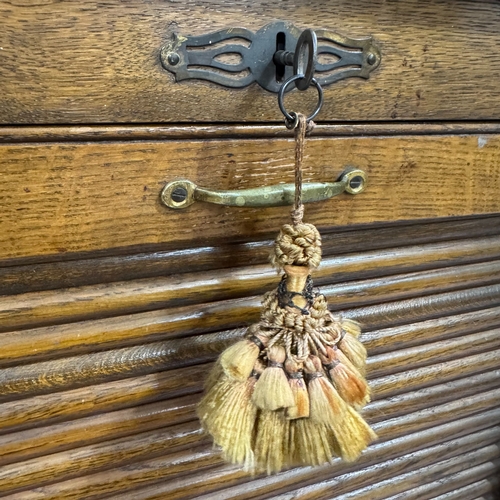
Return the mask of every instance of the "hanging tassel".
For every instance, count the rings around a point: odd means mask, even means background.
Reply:
[[[271,411],[295,406],[295,399],[283,368],[286,356],[284,347],[274,345],[270,347],[267,354],[268,358],[268,366],[261,375],[255,386],[252,398],[253,403],[260,409]]]
[[[246,380],[250,375],[253,369],[255,363],[264,345],[261,339],[254,334],[250,337],[237,342],[225,350],[220,357],[220,364],[227,375],[237,380],[242,381]]]
[[[259,322],[249,327],[244,339],[236,343],[221,354],[205,384],[206,393],[199,405],[198,414],[203,426],[212,436],[227,461],[242,464],[249,471],[274,473],[288,467],[318,465],[330,462],[337,456],[347,461],[355,460],[376,436],[356,410],[369,401],[369,388],[363,376],[367,352],[358,339],[360,328],[356,322],[335,316],[329,311],[326,298],[314,289],[310,274],[321,262],[321,237],[315,226],[302,222],[303,208],[301,201],[301,166],[306,126],[304,117],[299,116],[299,125],[296,137],[296,198],[291,224],[284,225],[276,239],[272,261],[277,269],[285,273],[277,289],[265,294]]]
[[[368,403],[370,398],[370,393],[368,385],[363,377],[354,367],[336,346],[334,347],[326,347],[326,355],[320,353],[319,356],[325,369],[328,373],[335,388],[344,401],[345,401],[356,409],[360,409]]]
[[[332,462],[335,456],[339,456],[339,448],[327,426],[316,422],[309,418],[303,418],[290,421],[290,465],[299,466],[317,466]]]
[[[287,359],[285,363],[285,369],[289,378],[288,382],[292,391],[294,399],[294,405],[286,409],[286,418],[291,420],[309,417],[309,396],[303,375],[302,367],[295,361],[291,359]]]
[[[258,418],[257,425],[257,433],[255,439],[255,455],[256,471],[261,472],[273,473],[278,472],[289,465],[289,421],[285,418],[283,410],[277,411],[261,411]]]
[[[253,447],[253,438],[257,409],[250,400],[257,380],[265,368],[258,360],[250,377],[245,381],[236,381],[227,376],[223,375],[202,400],[198,407],[198,415],[203,426],[214,438],[214,443],[222,448],[224,457],[228,462],[242,464],[248,470],[253,470],[255,466]]]
[[[365,375],[367,354],[366,348],[363,345],[358,339],[360,332],[359,324],[351,320],[342,320],[341,324],[342,330],[342,335],[340,340],[337,345],[342,352],[362,375]]]
[[[346,461],[355,461],[366,447],[376,436],[366,423],[341,397],[326,377],[322,369],[321,360],[312,355],[305,363],[305,368],[309,381],[308,385],[311,401],[311,419],[317,423],[324,424],[331,432],[332,443],[338,444],[339,455]]]

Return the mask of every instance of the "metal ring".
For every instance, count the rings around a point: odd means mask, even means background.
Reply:
[[[298,40],[294,54],[294,58],[293,71],[295,75],[304,74],[304,79],[297,81],[296,86],[298,90],[303,91],[307,89],[310,85],[315,73],[317,56],[317,37],[315,32],[309,28],[303,31]]]
[[[278,94],[278,103],[279,107],[287,122],[288,123],[293,123],[296,119],[296,115],[294,112],[295,118],[287,111],[284,105],[284,97],[287,87],[292,83],[305,77],[302,75],[293,75],[284,82],[280,88]],[[311,78],[311,82],[316,88],[318,92],[318,103],[315,110],[311,115],[307,117],[307,122],[315,118],[321,109],[323,104],[323,90],[321,86],[315,78]]]

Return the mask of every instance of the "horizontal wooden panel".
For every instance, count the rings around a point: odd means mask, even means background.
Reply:
[[[42,362],[29,365],[11,367],[0,370],[0,400],[14,399],[108,381],[116,379],[141,375],[214,360],[218,355],[234,338],[230,331],[216,334],[208,334],[188,339],[182,339],[108,351],[76,357],[65,358],[52,362]],[[443,380],[450,380],[462,373],[476,373],[497,367],[497,350],[473,355],[420,368],[405,379],[402,375],[396,373],[379,378],[374,384],[382,397],[404,391],[404,387],[413,388],[431,385],[437,375]],[[408,366],[406,356],[385,364],[396,371],[398,366]],[[434,349],[446,359],[451,355],[447,352],[443,353],[440,343]],[[480,346],[484,349],[495,346],[498,341],[494,340]],[[433,361],[439,360],[439,354]]]
[[[447,382],[442,380],[438,385],[433,385],[408,392],[395,395],[390,394],[384,399],[378,398],[374,401],[371,401],[363,410],[363,416],[373,422],[383,422],[386,417],[386,412],[390,412],[395,416],[406,415],[414,411],[419,411],[433,405],[445,403],[451,401],[456,400],[456,394],[460,394],[462,398],[477,393],[477,386],[486,391],[498,386],[497,376],[500,376],[500,369],[496,369],[491,371],[471,375],[467,374],[457,374],[458,378]]]
[[[197,421],[194,425],[190,423],[143,433],[132,437],[117,439],[76,449],[70,452],[60,452],[41,459],[33,459],[17,464],[6,465],[0,469],[0,491],[7,492],[23,489],[30,484],[49,484],[69,477],[100,470],[127,463],[144,457],[145,446],[154,436],[158,439],[151,448],[149,456],[159,455],[168,449],[164,447],[169,444],[168,450],[171,454],[177,449],[195,445],[192,440],[197,436],[193,429],[200,424]],[[449,405],[434,408],[435,418],[432,425],[436,426],[450,419]],[[471,412],[471,406],[464,404],[457,414],[455,410],[450,418],[463,418],[468,416]],[[417,433],[429,427],[429,419],[424,413],[414,428]],[[390,436],[394,438],[402,435],[396,422],[394,422]],[[483,401],[483,408],[491,407],[492,397],[485,397]],[[478,447],[478,439],[469,441]],[[115,457],[110,456],[111,449],[115,449]],[[498,439],[498,426],[494,435]],[[488,441],[493,441],[490,431]],[[476,405],[472,412],[480,410]],[[468,445],[463,444],[464,451]],[[200,440],[200,444],[204,444],[204,440]],[[75,474],[75,470],[79,470],[79,474]],[[449,451],[454,447],[449,446]],[[202,435],[200,431],[198,438]]]
[[[146,342],[152,342],[220,330],[226,330],[246,325],[259,318],[259,297],[247,298],[213,303],[109,318],[0,334],[3,349],[0,354],[0,366],[14,365],[22,361],[41,361],[51,357],[78,354]],[[371,352],[375,353],[417,344],[428,339],[436,340],[497,326],[499,322],[499,310],[495,307],[478,311],[481,307],[490,307],[499,303],[500,286],[495,285],[487,287],[481,287],[464,292],[455,292],[385,304],[377,307],[372,306],[343,311],[344,315],[363,321],[363,338]],[[400,325],[370,332],[376,328],[388,325]],[[429,317],[436,318],[424,322]]]
[[[70,415],[72,419],[67,422],[41,427],[46,421],[31,422],[32,429],[0,436],[0,466],[94,443],[134,434],[139,429],[143,432],[162,427],[196,420],[195,408],[200,396],[192,395],[107,413],[95,416],[75,419],[76,414]],[[372,408],[373,403],[364,410],[364,415],[374,422],[374,428],[380,439],[387,439],[397,427],[399,432],[413,432],[425,419],[426,409],[433,404],[433,398],[426,398],[425,408],[409,416],[403,414],[418,408],[418,400],[427,395],[428,391],[423,391],[422,397],[416,392],[408,393],[397,401],[386,400]],[[433,406],[426,412],[433,415],[440,413],[442,420],[454,414],[458,408],[463,412],[475,413],[490,408],[492,402],[500,396],[500,388],[487,392],[488,385],[483,383],[481,393],[467,396],[467,389],[461,392],[462,400],[447,403],[447,414]],[[439,386],[441,397],[446,390],[460,389],[460,381],[454,381],[443,388]],[[471,378],[471,383],[483,382],[486,377],[476,376]],[[406,400],[410,400],[413,404],[410,411]],[[494,374],[499,372],[489,372],[490,377]],[[434,390],[434,400],[438,391]],[[442,403],[444,398],[437,400]]]
[[[135,124],[96,125],[94,124],[66,126],[62,125],[52,126],[18,126],[6,125],[0,127],[0,143],[61,142],[99,141],[144,140],[222,139],[267,138],[292,137],[294,132],[279,124],[262,124],[254,123],[250,125],[225,123],[221,124],[191,124],[187,125],[173,124],[164,125],[154,124],[141,125]],[[500,124],[496,121],[483,121],[477,122],[463,121],[409,122],[391,121],[393,122],[331,123],[316,123],[314,129],[309,132],[309,136],[331,136],[336,137],[406,135],[478,135],[500,133]]]
[[[27,399],[0,404],[0,434],[10,433],[43,425],[47,425],[106,412],[110,412],[142,405],[182,395],[187,395],[200,392],[205,378],[211,365],[195,365],[197,366],[178,369],[173,377],[170,371],[160,373],[99,384],[64,392],[56,392]]]
[[[195,404],[199,401],[199,396],[185,396],[183,397],[149,404],[62,423],[43,428],[39,427],[26,431],[0,436],[0,466],[58,452],[125,436],[132,436],[139,431],[144,432],[172,425],[196,420],[196,415],[194,411]]]
[[[276,18],[294,22],[301,28],[327,28],[352,37],[373,36],[382,53],[382,63],[369,80],[351,79],[327,87],[324,108],[319,118],[325,120],[353,120],[494,119],[499,92],[494,80],[500,71],[500,62],[493,48],[499,43],[500,11],[496,2],[441,2],[428,4],[412,0],[395,3],[361,0],[353,4],[337,0],[325,0],[319,9],[314,2],[296,0],[271,6],[263,1],[239,0],[232,5],[220,0],[207,5],[195,0],[172,4],[158,1],[108,2],[103,4],[95,0],[82,5],[76,2],[43,2],[34,10],[25,2],[0,4],[0,14],[4,20],[0,46],[2,50],[0,116],[3,123],[69,123],[239,121],[281,120],[275,96],[256,86],[233,90],[199,81],[174,83],[172,76],[160,67],[159,50],[173,33],[199,35],[221,29],[244,26],[255,31]],[[306,106],[301,98],[290,99],[290,107]],[[476,51],[489,55],[486,63],[477,58]]]
[[[0,146],[0,156],[3,172],[0,194],[4,206],[0,228],[0,260],[127,247],[163,243],[172,246],[195,246],[274,235],[282,224],[289,221],[289,207],[263,209],[229,208],[199,203],[179,212],[160,205],[159,193],[168,180],[187,177],[204,188],[237,189],[292,181],[293,145],[289,139],[264,140],[120,143],[122,144],[8,145]],[[311,204],[306,209],[306,220],[325,227],[371,222],[494,213],[500,211],[498,193],[500,189],[500,136],[492,135],[485,138],[479,136],[311,139],[306,150],[304,181],[334,180],[345,166],[352,165],[365,169],[370,179],[367,191],[357,196],[343,195],[326,202]]]
[[[435,497],[436,500],[469,500],[471,499],[478,500],[477,495],[488,495],[495,491],[499,484],[498,471],[492,475],[485,479],[477,480],[481,473],[484,469],[480,466],[471,470],[472,480],[465,486]],[[469,474],[466,471],[465,473],[459,474],[449,479],[452,481],[452,487],[457,487],[463,481],[468,479]]]
[[[370,500],[374,498],[381,499],[399,499],[404,498],[409,500],[415,498],[423,500],[433,498],[432,492],[415,497],[413,488],[424,489],[419,487],[423,482],[431,480],[436,477],[443,476],[466,470],[471,467],[482,465],[482,470],[486,473],[494,473],[497,469],[497,464],[493,461],[497,455],[498,449],[496,445],[489,445],[484,448],[470,452],[465,456],[454,457],[447,460],[429,464],[433,460],[440,458],[438,454],[425,462],[423,467],[408,473],[395,476],[384,481],[369,485],[363,488],[348,492],[337,497],[340,500]],[[277,496],[276,500],[326,500],[331,499],[331,491],[339,482],[334,480],[316,486]],[[443,490],[443,480],[436,489],[437,495]],[[401,492],[401,495],[392,495],[396,492]],[[418,460],[416,456],[412,459]],[[422,465],[421,461],[418,465]]]
[[[413,321],[420,321],[445,315],[457,314],[467,310],[472,311],[490,307],[497,307],[499,304],[497,295],[500,290],[496,284],[491,286],[479,287],[468,290],[463,290],[431,296],[420,297],[359,308],[345,311],[343,315],[359,321],[366,331],[381,328],[385,328],[407,324]]]
[[[397,427],[399,435],[409,434],[417,431],[422,428],[422,422],[432,423],[436,425],[440,422],[452,420],[454,415],[458,414],[459,411],[468,414],[481,413],[495,406],[495,400],[497,403],[500,395],[500,389],[497,388],[487,392],[480,392],[466,398],[461,398],[451,402],[423,409],[409,414],[391,418],[391,414],[387,414],[385,419],[373,424],[373,428],[378,436],[379,441],[384,441],[390,439],[394,432],[394,428]]]
[[[128,465],[76,478],[58,483],[45,485],[35,489],[21,492],[14,495],[20,500],[83,500],[95,500],[105,498],[117,498],[118,494],[126,495],[132,488],[151,483],[164,482],[181,478],[194,470],[201,472],[214,466],[223,464],[221,457],[214,453],[213,446],[207,445],[188,451],[184,451],[157,458],[134,463],[133,466]],[[8,496],[4,498],[14,500],[13,496]]]
[[[382,468],[379,464],[387,461],[398,469],[401,462],[406,466],[409,458],[414,456],[417,450],[422,450],[420,456],[426,457],[426,448],[471,432],[459,429],[466,422],[471,423],[473,428],[479,430],[483,428],[481,422],[484,415],[456,421],[445,425],[432,428],[426,431],[408,435],[383,443],[377,443],[371,446],[356,464],[346,464],[336,461],[333,466],[329,465],[313,468],[294,469],[272,476],[257,478],[249,482],[242,473],[230,468],[220,468],[166,484],[159,484],[133,492],[136,499],[158,499],[167,497],[174,499],[185,498],[184,494],[185,488],[189,488],[189,494],[201,500],[245,500],[264,499],[294,489],[294,485],[305,485],[339,477],[341,479],[336,486],[336,493],[341,494],[340,484],[344,484],[347,491],[360,484],[359,475],[369,484],[384,478],[381,471],[385,471],[385,477],[390,477],[396,471],[391,467]],[[452,448],[463,443],[459,437],[448,451],[453,456]],[[488,435],[495,435],[495,430],[487,430]],[[352,483],[344,481],[350,476]],[[470,442],[470,435],[463,439]],[[406,455],[410,449],[414,450],[410,455]],[[440,450],[447,448],[445,443]],[[442,432],[438,438],[437,432]]]
[[[349,278],[350,272],[345,268],[348,264],[352,273],[354,261],[359,259],[357,253],[362,252],[363,260],[370,259],[370,266],[364,264],[355,269],[357,277],[369,277],[380,272],[374,266],[379,263],[386,268],[391,262],[394,269],[409,268],[414,270],[454,264],[492,258],[498,255],[497,236],[500,231],[500,217],[491,216],[480,221],[475,218],[457,219],[405,225],[401,223],[354,231],[344,228],[322,231],[322,249],[324,258],[335,254],[335,260],[324,260],[320,269],[333,264],[331,280],[340,281]],[[170,251],[159,249],[153,252],[104,257],[93,254],[83,259],[69,253],[73,260],[27,264],[11,260],[0,265],[0,295],[11,295],[39,291],[176,274],[181,270],[191,272],[231,268],[268,263],[272,240],[266,240],[207,247],[201,247]],[[381,252],[389,247],[391,252]],[[346,255],[353,252],[357,255]]]
[[[53,482],[58,477],[70,478],[80,475],[84,470],[93,471],[108,468],[113,464],[125,464],[141,458],[157,456],[166,451],[172,452],[198,444],[203,433],[198,423],[191,422],[172,427],[163,428],[117,439],[66,452],[62,452],[16,464],[11,464],[0,468],[0,493],[14,492],[23,489],[30,485],[37,484],[41,485]]]
[[[440,500],[470,500],[475,495],[487,492],[491,492],[492,486],[488,480],[482,478],[487,478],[493,475],[497,475],[500,468],[500,461],[494,460],[472,467],[468,466],[463,470],[442,478],[436,481],[432,481],[437,475],[429,473],[428,477],[422,476],[421,479],[431,481],[426,484],[413,488],[397,495],[392,495],[386,500],[429,500],[433,499]],[[450,491],[463,485],[469,485],[454,491]],[[426,471],[422,471],[424,475]]]
[[[160,277],[53,291],[35,292],[7,297],[0,297],[0,331],[85,320],[182,305],[202,303],[262,294],[276,286],[279,279],[270,265],[197,273],[175,274],[169,277]],[[500,256],[500,238],[493,237],[475,242],[455,242],[453,250],[449,250],[452,243],[396,249],[388,256],[384,251],[357,254],[338,258],[325,258],[319,270],[314,273],[315,284],[322,287],[322,292],[330,298],[330,309],[337,310],[361,306],[376,302],[393,301],[415,295],[417,290],[420,295],[434,294],[467,286],[472,287],[498,282],[500,278],[500,260],[491,260],[474,264],[408,273],[416,270],[492,259]],[[393,272],[406,273],[388,277]],[[373,279],[362,279],[377,276]]]

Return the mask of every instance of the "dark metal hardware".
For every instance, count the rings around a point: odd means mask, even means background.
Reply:
[[[296,113],[289,113],[286,109],[284,103],[284,95],[287,90],[287,87],[291,84],[295,82],[298,88],[298,83],[306,79],[300,73],[289,78],[281,87],[278,94],[278,104],[280,109],[286,120],[285,120],[288,128],[295,128],[297,116]],[[316,87],[318,94],[318,101],[315,109],[307,118],[308,122],[316,117],[322,107],[324,98],[323,97],[323,91],[316,79],[312,78],[311,83]]]
[[[284,82],[294,75],[302,74],[304,78],[295,82],[296,87],[303,91],[308,87],[314,77],[321,86],[329,85],[339,80],[351,77],[368,78],[370,74],[380,63],[381,57],[379,49],[374,45],[372,38],[354,39],[323,29],[302,31],[289,22],[277,21],[265,26],[255,33],[245,28],[232,28],[200,36],[183,36],[176,33],[161,49],[160,57],[163,67],[174,74],[177,81],[192,79],[201,79],[232,88],[246,87],[255,81],[266,90],[277,93]],[[325,57],[337,59],[333,61],[323,61]],[[237,58],[236,63],[227,57]],[[291,90],[294,86],[289,86],[286,90]]]

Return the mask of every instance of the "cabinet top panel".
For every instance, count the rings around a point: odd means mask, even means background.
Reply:
[[[31,1],[14,1],[0,1],[0,124],[15,124],[251,122],[274,122],[283,120],[275,96],[255,83],[240,89],[231,89],[200,80],[175,81],[173,74],[164,69],[160,60],[160,49],[175,35],[201,35],[233,27],[244,27],[254,32],[274,20],[290,21],[300,28],[327,29],[352,38],[372,37],[382,53],[382,62],[369,79],[350,78],[325,87],[325,104],[318,121],[483,120],[496,118],[500,95],[498,77],[500,70],[500,4],[496,2],[444,1],[423,3],[416,0],[387,1],[297,0],[275,3],[258,0],[188,0],[167,2],[158,0],[100,1],[42,0],[34,7]],[[307,112],[315,106],[316,92],[312,89],[304,93],[294,92],[286,98],[287,109]]]

